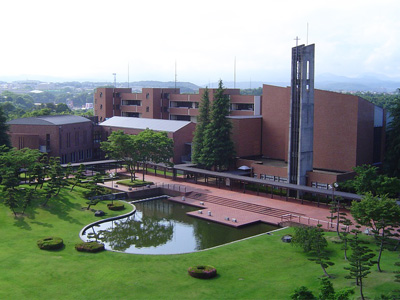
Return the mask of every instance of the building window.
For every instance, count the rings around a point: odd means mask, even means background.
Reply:
[[[101,103],[100,105],[100,109],[104,108],[103,107]]]
[[[50,134],[46,134],[46,150],[49,150],[50,148]]]
[[[149,106],[146,107],[146,112],[149,112]]]
[[[66,135],[66,144],[67,148],[71,147],[71,134],[69,131]]]
[[[79,132],[75,132],[75,146],[79,146]]]
[[[146,93],[146,99],[149,99],[149,95],[150,97],[149,93]]]
[[[103,93],[101,91],[100,94],[100,98],[101,98]]]
[[[83,132],[83,144],[87,144],[87,132],[85,129]]]
[[[96,143],[100,143],[101,141],[101,132],[99,131],[95,131],[93,135],[93,142]]]

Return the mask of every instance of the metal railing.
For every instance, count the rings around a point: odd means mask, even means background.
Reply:
[[[321,224],[324,228],[326,224],[327,230],[331,230],[337,227],[337,223],[330,221],[321,220],[309,217],[292,214],[289,213],[281,216],[281,222],[288,221],[311,226],[315,226]],[[347,230],[348,232],[349,226],[339,224],[339,227]]]

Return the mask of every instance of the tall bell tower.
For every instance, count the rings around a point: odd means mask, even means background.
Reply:
[[[292,48],[291,86],[290,117],[289,133],[288,166],[288,177],[289,183],[300,185],[307,185],[307,180],[306,173],[313,170],[313,146],[314,112],[314,67],[315,45],[313,44],[308,46],[300,45]]]

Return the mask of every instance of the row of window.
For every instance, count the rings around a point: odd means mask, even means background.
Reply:
[[[82,150],[66,154],[62,154],[60,158],[61,158],[61,163],[64,164],[71,162],[72,163],[86,160],[92,158],[92,149],[85,149],[87,150]]]
[[[264,174],[260,174],[260,179],[270,181],[282,182],[287,183],[288,181],[289,180],[285,177],[276,176]],[[254,178],[258,178],[258,174],[254,174],[253,176]]]
[[[75,131],[74,134],[74,142],[75,146],[79,146],[81,142],[80,137],[81,135],[79,131]],[[71,140],[72,133],[70,132],[68,132],[65,134],[66,138],[66,147],[69,148],[72,146],[72,138]],[[85,129],[83,132],[82,130],[82,142],[85,146],[88,142],[88,133]],[[60,133],[60,148],[62,148],[62,144],[63,138],[62,140],[62,136]],[[50,136],[48,133],[48,138],[46,138],[49,142],[50,145]]]
[[[329,185],[326,183],[315,182],[311,182],[311,186],[316,188],[323,189],[329,189]]]

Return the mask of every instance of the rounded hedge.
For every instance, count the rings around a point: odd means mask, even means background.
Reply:
[[[190,267],[188,270],[189,275],[195,278],[205,279],[209,279],[214,277],[217,275],[217,271],[214,267],[206,265],[200,265],[198,266]]]
[[[47,237],[37,241],[37,244],[40,249],[45,250],[57,250],[62,248],[64,244],[62,239],[58,237]]]
[[[123,210],[125,208],[124,204],[107,204],[107,206],[109,210],[118,211]]]
[[[82,252],[87,252],[94,253],[99,252],[105,250],[104,244],[93,241],[94,242],[84,242],[76,244],[75,247],[76,250]]]

